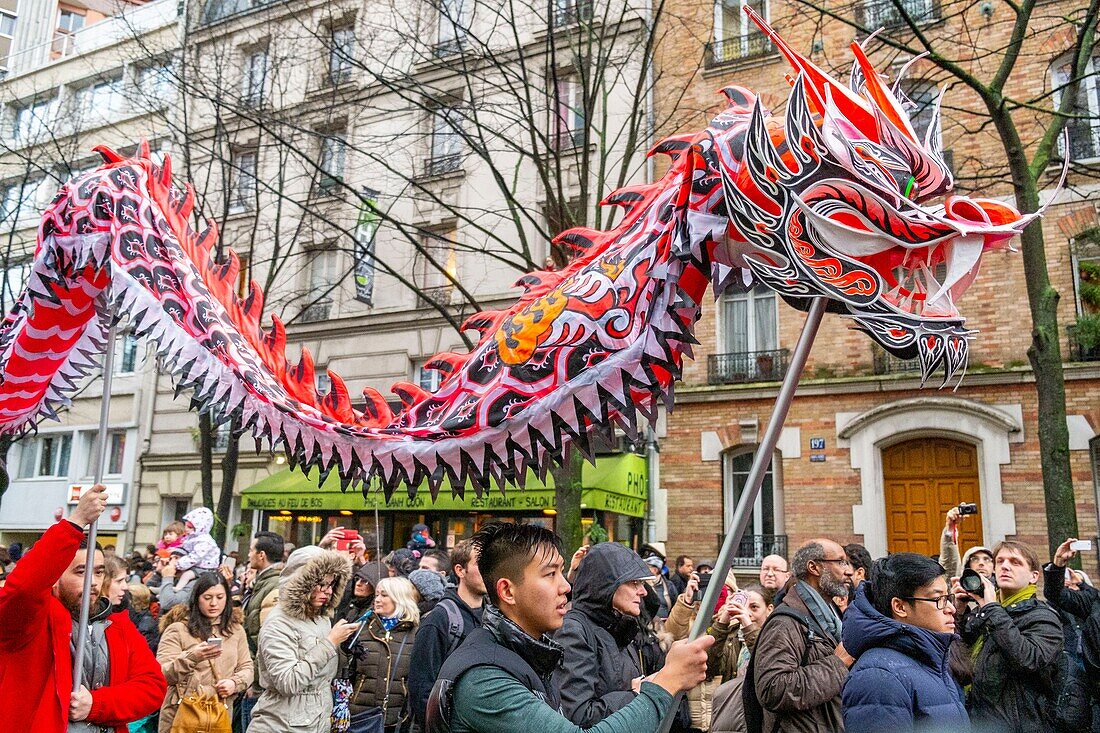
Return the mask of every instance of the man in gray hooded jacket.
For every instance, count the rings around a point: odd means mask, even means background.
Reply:
[[[635,552],[618,543],[600,543],[591,548],[580,565],[573,584],[572,605],[554,639],[564,649],[564,662],[554,675],[561,697],[562,709],[573,723],[587,729],[628,704],[637,696],[643,678],[657,669],[644,669],[638,642],[641,627],[638,620],[652,575],[648,567]]]

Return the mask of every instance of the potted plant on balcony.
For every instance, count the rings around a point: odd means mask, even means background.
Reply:
[[[776,379],[775,366],[775,354],[770,352],[761,352],[756,357],[756,374],[758,379]]]
[[[1100,360],[1100,313],[1093,313],[1079,316],[1074,333],[1079,352],[1079,358],[1087,361]]]

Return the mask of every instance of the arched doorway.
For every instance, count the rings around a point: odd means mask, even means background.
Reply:
[[[919,438],[895,444],[882,450],[883,483],[886,509],[887,547],[890,552],[913,552],[925,555],[938,555],[940,550],[940,536],[946,511],[963,502],[979,504],[979,515],[964,519],[959,525],[959,547],[965,548],[982,543],[978,459],[976,447],[968,443],[942,438]]]

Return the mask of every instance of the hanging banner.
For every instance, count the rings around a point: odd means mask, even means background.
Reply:
[[[371,189],[364,189],[362,195],[363,200],[355,232],[355,258],[354,270],[356,299],[370,306],[373,306],[373,290],[375,274],[374,240],[380,219],[376,210],[379,192]]]

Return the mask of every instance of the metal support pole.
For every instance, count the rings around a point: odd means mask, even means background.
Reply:
[[[90,599],[95,563],[95,550],[98,520],[89,526],[83,588],[73,673],[73,693],[78,692],[83,682],[83,664],[89,631]],[[108,431],[115,343],[117,326],[113,325],[108,330],[105,355],[103,361],[102,395],[98,439],[94,456],[93,484],[101,484],[103,477],[109,443]]]
[[[712,580],[705,592],[688,638],[693,640],[703,635],[708,627],[720,590],[731,567],[735,549],[740,543],[752,515],[752,509],[760,492],[765,474],[770,464],[799,381],[826,309],[826,299],[820,297],[813,300],[801,333],[792,355],[788,371],[785,375],[766,429],[756,452],[744,491],[740,497],[713,571]],[[677,695],[677,701],[662,724],[661,731],[667,733],[671,725],[679,699]]]

